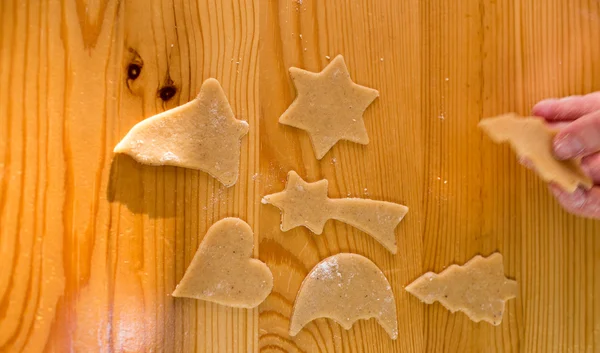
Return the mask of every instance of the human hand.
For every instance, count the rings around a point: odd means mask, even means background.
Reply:
[[[587,175],[591,177],[595,185],[589,190],[578,189],[573,193],[568,193],[556,185],[551,184],[550,189],[562,206],[568,211],[579,216],[600,219],[600,91],[583,96],[575,96],[558,99],[549,99],[541,101],[535,105],[532,111],[533,115],[543,117],[552,125],[560,130],[554,140],[554,152],[556,157],[563,160],[577,158],[582,158],[582,168]]]

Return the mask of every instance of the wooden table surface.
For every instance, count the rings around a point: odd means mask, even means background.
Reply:
[[[152,0],[2,0],[0,6],[0,352],[518,352],[600,352],[600,223],[565,214],[536,176],[518,165],[508,146],[493,145],[476,127],[480,118],[510,111],[525,114],[541,98],[586,93],[600,88],[600,3],[595,0]],[[249,121],[250,133],[242,142],[241,177],[235,186],[227,189],[203,172],[172,167],[148,167],[112,153],[113,147],[137,121],[191,100],[208,77],[219,79],[238,118]],[[320,259],[341,252],[354,252],[371,258],[389,279],[397,300],[399,338],[393,342],[374,319],[357,322],[348,332],[326,318],[311,323],[295,338],[286,334],[292,305],[303,278]],[[170,294],[183,275],[209,225],[226,216],[242,217],[255,231],[255,254],[271,268],[274,276],[274,292],[255,310],[233,309],[201,301],[171,298]],[[364,114],[370,145],[340,142],[320,161],[315,160],[307,133],[277,123],[278,117],[294,99],[295,91],[287,71],[291,65],[318,72],[337,54],[343,54],[355,82],[378,89],[381,95]],[[281,233],[279,210],[259,203],[262,196],[282,189],[289,169],[310,181],[329,179],[330,197],[366,197],[406,204],[411,210],[397,230],[399,252],[394,256],[367,235],[342,223],[329,221],[319,237],[302,228]],[[439,304],[423,305],[402,288],[425,271],[440,271],[452,263],[461,264],[477,254],[487,255],[497,250],[504,255],[505,273],[520,283],[518,299],[509,301],[501,326],[472,322],[462,313],[451,314]]]

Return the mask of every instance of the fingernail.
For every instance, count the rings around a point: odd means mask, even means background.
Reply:
[[[566,206],[573,208],[580,208],[585,204],[586,200],[586,193],[581,188],[577,188],[574,192],[570,193],[566,191],[557,185],[555,184],[550,184],[551,192],[556,196],[560,203]]]
[[[570,194],[566,197],[565,202],[569,204],[571,207],[576,208],[580,208],[584,206],[586,202],[586,194],[582,189],[578,188],[574,192]]]
[[[555,141],[554,148],[555,155],[560,159],[566,160],[567,159],[571,159],[576,157],[584,151],[584,146],[580,139],[575,136],[567,134]]]
[[[557,101],[554,99],[549,99],[541,101],[533,107],[532,111],[533,115],[544,117],[545,117],[551,114],[554,102]]]

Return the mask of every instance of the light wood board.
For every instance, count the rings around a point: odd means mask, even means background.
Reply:
[[[600,3],[584,0],[428,0],[176,0],[162,1],[0,0],[0,352],[389,352],[594,352],[600,349],[600,223],[570,216],[560,209],[537,176],[520,167],[508,147],[495,145],[476,128],[480,118],[510,111],[525,114],[541,98],[591,92],[600,88]],[[112,153],[113,147],[138,120],[187,102],[196,95],[204,78],[219,79],[237,117],[249,121],[250,133],[242,142],[241,177],[235,187],[227,189],[204,173],[172,167],[146,167]],[[383,270],[393,287],[399,318],[399,338],[393,342],[374,320],[357,322],[349,332],[326,318],[311,323],[295,338],[286,334],[293,301],[304,276],[320,260],[332,254],[349,251],[367,256]],[[255,255],[268,264],[275,277],[273,294],[256,310],[231,309],[205,302],[169,297],[209,226],[225,216],[240,216],[252,226],[256,236]],[[371,144],[338,143],[320,162],[315,159],[307,133],[276,123],[296,95],[287,70],[292,66],[318,72],[337,54],[344,55],[354,82],[380,90],[380,96],[364,115]],[[367,197],[409,205],[411,211],[397,229],[399,252],[393,256],[366,234],[336,221],[327,222],[323,235],[316,236],[303,228],[281,233],[279,209],[259,204],[262,195],[282,190],[287,172],[293,169],[309,181],[328,178],[331,197]],[[452,263],[463,263],[477,254],[488,255],[496,250],[504,254],[506,274],[520,282],[519,298],[509,301],[502,325],[474,324],[462,313],[451,314],[439,304],[425,306],[402,289],[424,271],[440,271]],[[143,61],[140,77],[128,80],[128,64]],[[176,96],[164,103],[157,93],[166,86],[176,87]]]

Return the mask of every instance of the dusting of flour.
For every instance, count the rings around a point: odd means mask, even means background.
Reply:
[[[319,279],[330,280],[334,278],[334,275],[342,277],[339,271],[338,263],[336,258],[330,258],[329,260],[323,261],[315,267],[315,269],[311,273],[309,277]]]

